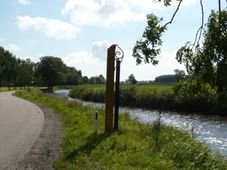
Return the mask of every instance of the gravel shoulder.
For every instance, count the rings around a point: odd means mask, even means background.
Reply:
[[[53,170],[53,163],[58,159],[60,152],[60,146],[63,140],[63,126],[62,122],[59,117],[53,110],[42,105],[38,105],[42,110],[44,113],[44,125],[41,132],[39,136],[34,143],[29,152],[25,155],[23,159],[18,162],[17,163],[15,169],[20,170]]]

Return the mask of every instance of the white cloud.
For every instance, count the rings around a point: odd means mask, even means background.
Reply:
[[[106,71],[107,53],[107,49],[113,44],[108,41],[104,40],[103,41],[99,41],[93,42],[89,51],[85,51],[75,52],[70,54],[63,58],[64,61],[67,65],[72,66],[73,66],[78,69],[82,70],[83,75],[92,76],[98,75],[101,74],[106,75]]]
[[[0,39],[0,42],[1,46],[2,46],[6,49],[13,53],[21,52],[22,50],[23,49],[18,46],[12,43],[8,43],[3,40]]]
[[[146,19],[146,14],[154,11],[155,10],[159,10],[168,9],[161,3],[154,3],[150,0],[123,0],[125,1],[119,0],[85,0],[81,1],[73,0],[67,0],[65,6],[62,10],[62,15],[69,15],[71,22],[77,25],[88,25],[111,26],[115,26],[119,24],[122,25],[128,22],[144,20]],[[193,4],[197,0],[186,0],[182,3],[185,6]],[[174,1],[173,6],[177,6],[177,2]]]
[[[107,49],[110,47],[111,43],[105,40],[103,41],[99,41],[95,42],[92,44],[91,53],[93,57],[98,58],[101,60],[106,60],[107,56]]]
[[[68,66],[72,66],[76,68],[77,69],[82,71],[83,76],[87,76],[89,77],[98,75],[103,74],[105,77],[106,61],[102,61],[98,58],[94,57],[90,52],[80,51],[82,52],[78,52],[72,53],[67,56],[63,58],[63,60]]]
[[[135,21],[140,20],[144,18],[144,15],[141,13],[133,13],[133,12],[127,1],[113,0],[103,0],[99,1],[95,0],[86,0],[80,1],[68,0],[62,12],[63,15],[69,15],[70,17],[71,22],[78,25],[101,25],[108,26],[122,24],[129,21]]]
[[[93,42],[90,50],[89,51],[85,51],[75,52],[70,54],[63,58],[63,60],[68,66],[72,66],[82,71],[83,75],[89,76],[89,77],[98,75],[103,74],[105,78],[106,72],[105,73],[106,67],[107,49],[110,45],[110,42],[109,42],[105,40],[103,41],[101,41]]]
[[[45,18],[39,17],[21,16],[17,16],[17,24],[20,30],[26,30],[30,28],[34,28],[36,31],[43,32],[48,38],[59,39],[70,39],[75,38],[78,33],[79,33],[80,29],[71,24],[58,20]]]
[[[18,3],[24,5],[29,5],[31,3],[30,0],[18,0]]]
[[[126,49],[122,49],[124,50],[124,56],[123,60],[121,64],[121,81],[126,80],[130,74],[134,74],[137,80],[154,80],[155,77],[165,74],[174,74],[174,69],[183,69],[184,71],[184,66],[179,64],[175,59],[175,52],[164,52],[156,58],[160,61],[159,62],[158,66],[154,66],[151,64],[146,64],[136,65],[136,61],[132,56],[132,52]],[[82,71],[83,75],[89,76],[93,76],[101,74],[106,76],[106,67],[107,49],[111,44],[110,42],[103,40],[105,41],[99,41],[92,43],[91,51],[85,52],[87,51],[71,53],[67,56],[63,58],[64,61],[67,65],[72,66]]]

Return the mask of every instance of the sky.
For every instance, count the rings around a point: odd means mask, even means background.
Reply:
[[[124,51],[124,57],[121,66],[121,81],[126,80],[130,74],[133,74],[137,80],[154,80],[156,76],[167,74],[174,74],[174,69],[180,69],[185,70],[184,66],[176,62],[175,55],[177,50],[188,41],[193,41],[196,33],[201,23],[201,13],[199,0],[184,0],[172,24],[168,25],[168,29],[163,36],[164,43],[161,48],[161,54],[156,58],[160,61],[156,67],[151,64],[146,64],[136,65],[136,61],[132,56],[132,50],[136,40],[141,37],[147,22],[146,15],[152,12],[159,17],[163,17],[163,25],[171,19],[173,13],[177,6],[177,1],[173,0],[174,4],[170,7],[166,7],[161,3],[155,3],[154,0],[0,0],[0,45],[9,50],[19,58],[24,59],[29,58],[34,62],[38,62],[40,57],[45,56],[53,56],[60,57],[68,66],[72,66],[82,71],[83,76],[96,76],[101,74],[106,76],[107,48],[114,44],[118,44]],[[218,9],[218,0],[204,0],[205,22],[212,9]],[[226,1],[222,0],[222,5],[226,7]]]

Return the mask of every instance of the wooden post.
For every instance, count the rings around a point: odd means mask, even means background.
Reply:
[[[105,110],[105,132],[109,132],[112,131],[113,127],[113,113],[114,95],[114,69],[115,53],[116,45],[112,45],[112,46],[108,48],[107,61],[107,67],[106,84],[106,93]]]

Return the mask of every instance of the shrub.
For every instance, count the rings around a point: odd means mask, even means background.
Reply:
[[[210,85],[206,83],[202,83],[195,80],[191,81],[193,82],[181,81],[174,87],[175,98],[175,102],[178,106],[184,110],[189,111],[196,111],[198,112],[211,111],[214,106],[213,104],[214,100],[215,92]]]

